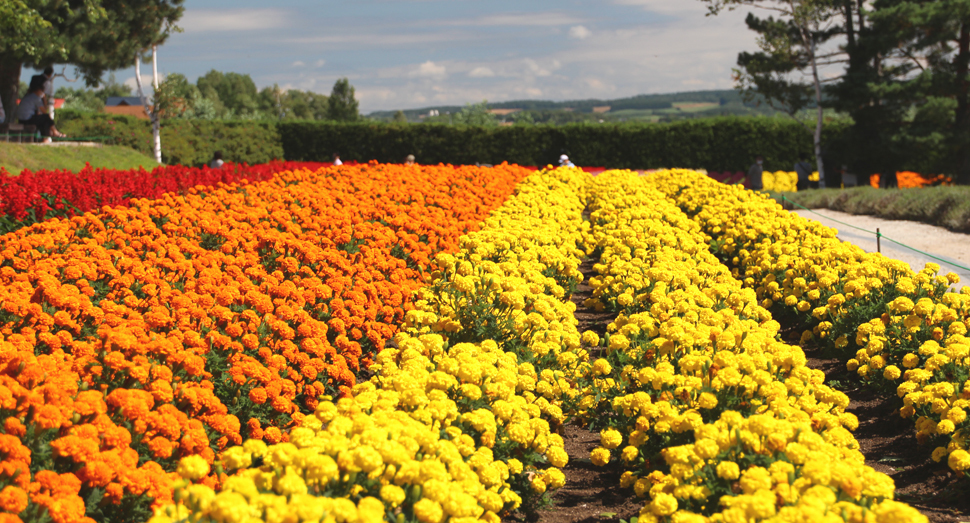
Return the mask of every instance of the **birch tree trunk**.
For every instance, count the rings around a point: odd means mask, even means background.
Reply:
[[[161,163],[160,121],[160,117],[158,109],[156,105],[158,101],[158,92],[159,84],[157,62],[157,46],[153,44],[152,49],[153,86],[155,95],[153,97],[154,101],[152,115],[152,123],[154,146],[154,155],[158,163]]]
[[[156,162],[161,163],[161,155],[159,129],[158,124],[156,111],[149,104],[148,98],[144,94],[143,85],[140,72],[140,56],[136,52],[135,59],[135,77],[138,95],[142,102],[145,113],[152,122],[154,145],[154,154]]]

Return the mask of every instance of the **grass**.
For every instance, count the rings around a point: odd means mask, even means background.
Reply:
[[[105,167],[119,169],[143,167],[150,169],[158,165],[152,158],[123,146],[86,147],[64,146],[53,147],[49,146],[0,142],[0,166],[6,169],[10,174],[17,175],[24,169],[35,171],[42,169],[65,169],[76,171],[83,169],[87,161],[94,167]]]
[[[925,223],[943,227],[953,231],[970,233],[970,186],[944,186],[904,189],[878,189],[866,186],[844,189],[825,189],[804,191],[795,193],[778,193],[771,195],[779,201],[782,194],[788,199],[806,208],[825,208],[858,215],[872,215],[887,219],[907,220]],[[789,203],[785,203],[787,209],[797,208]]]

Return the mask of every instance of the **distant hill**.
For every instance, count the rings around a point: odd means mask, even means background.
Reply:
[[[756,102],[745,102],[737,90],[698,91],[662,94],[646,94],[610,100],[593,99],[560,101],[532,100],[519,100],[489,103],[488,107],[504,119],[511,120],[516,112],[528,112],[535,122],[566,123],[576,121],[663,121],[725,115],[769,115],[777,113],[765,104]],[[409,122],[435,121],[461,110],[464,106],[431,106],[422,108],[402,110]],[[371,112],[368,118],[391,121],[397,110]]]

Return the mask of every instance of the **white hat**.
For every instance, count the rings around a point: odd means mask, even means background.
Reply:
[[[570,160],[566,154],[562,154],[559,159],[560,163]]]

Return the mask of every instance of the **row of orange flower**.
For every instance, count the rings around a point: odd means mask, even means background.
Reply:
[[[938,185],[953,185],[953,179],[943,174],[935,175],[924,175],[909,171],[901,171],[896,173],[897,185],[900,188],[917,188]],[[874,174],[869,179],[870,185],[876,188],[880,188],[880,174]]]
[[[436,253],[456,250],[458,237],[478,224],[530,171],[505,165],[493,169],[373,165],[281,173],[270,181],[246,186],[222,186],[154,200],[134,200],[130,208],[106,208],[102,213],[46,222],[0,237],[0,413],[0,508],[4,521],[33,520],[46,513],[57,523],[106,519],[124,513],[125,519],[148,520],[150,506],[171,501],[173,473],[181,456],[199,455],[211,463],[217,451],[246,437],[285,442],[288,427],[314,410],[320,396],[346,394],[410,309],[410,295],[422,283],[422,269]]]

